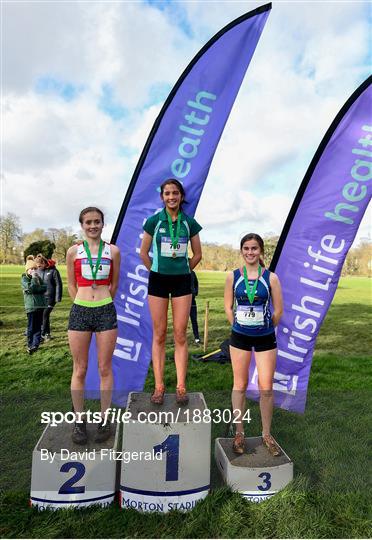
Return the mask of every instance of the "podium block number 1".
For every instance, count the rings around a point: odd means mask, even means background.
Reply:
[[[166,452],[166,481],[178,481],[179,457],[179,435],[169,435],[162,443],[154,446],[153,448],[156,453],[161,452]]]
[[[75,474],[61,486],[58,492],[60,494],[72,494],[85,493],[85,486],[73,486],[85,475],[85,467],[82,463],[78,462],[67,462],[69,463],[64,463],[60,469],[60,472],[68,472],[72,469],[75,469]]]

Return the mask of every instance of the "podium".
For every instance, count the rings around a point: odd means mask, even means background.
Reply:
[[[293,463],[281,447],[282,455],[275,457],[271,456],[268,450],[262,443],[262,437],[245,438],[245,445],[246,453],[239,455],[235,454],[232,449],[233,438],[218,438],[215,442],[215,458],[217,466],[224,480],[234,491],[238,491],[248,500],[252,502],[259,503],[269,498],[285,487],[293,478]]]
[[[132,508],[145,512],[157,511],[165,513],[173,509],[184,511],[190,510],[208,494],[210,485],[210,467],[211,423],[198,422],[199,415],[207,408],[202,393],[190,393],[188,406],[176,405],[175,394],[166,394],[163,406],[151,405],[150,394],[132,392],[128,398],[127,411],[131,412],[131,422],[124,426],[122,450],[124,456],[132,459],[127,463],[122,461],[120,495],[121,508]]]
[[[111,436],[106,442],[98,444],[93,442],[98,424],[87,424],[88,441],[87,445],[78,445],[73,443],[71,439],[73,424],[62,423],[54,427],[48,425],[42,434],[33,451],[30,504],[40,510],[68,508],[80,508],[94,505],[107,506],[113,502],[115,494],[116,470],[116,463],[115,456],[118,444],[118,436],[119,430],[116,424],[111,426]]]

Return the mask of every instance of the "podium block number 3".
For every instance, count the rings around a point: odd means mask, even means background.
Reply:
[[[263,479],[262,484],[264,485],[258,485],[257,488],[261,491],[266,491],[270,489],[271,485],[271,474],[267,472],[263,472],[259,474],[258,477]]]
[[[75,474],[61,486],[58,492],[60,494],[76,494],[85,492],[85,486],[75,486],[76,483],[84,476],[85,472],[85,467],[82,463],[78,462],[68,462],[64,463],[60,469],[60,472],[68,473],[71,469],[75,469]]]
[[[161,452],[166,452],[166,481],[178,481],[179,457],[179,435],[169,435],[162,443],[153,447],[153,448],[156,453]]]

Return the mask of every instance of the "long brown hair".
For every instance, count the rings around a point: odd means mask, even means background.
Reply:
[[[259,263],[261,267],[265,267],[265,264],[263,259],[264,255],[264,242],[261,236],[255,233],[248,233],[241,239],[240,244],[240,250],[242,251],[243,246],[246,241],[253,240],[257,241],[261,251],[262,257],[259,258]]]

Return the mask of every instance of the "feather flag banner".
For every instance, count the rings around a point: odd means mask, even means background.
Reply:
[[[184,209],[190,215],[194,215],[217,146],[234,102],[263,30],[272,5],[266,4],[240,17],[221,30],[202,48],[188,66],[172,90],[155,122],[140,158],[127,192],[117,221],[112,240],[120,249],[122,258],[119,288],[115,302],[118,315],[118,337],[113,357],[114,388],[113,403],[124,405],[129,391],[142,391],[151,357],[152,325],[147,303],[148,273],[139,256],[143,222],[160,207],[159,186],[166,179],[172,177],[182,182],[185,188],[187,199]],[[99,381],[96,346],[93,341],[90,351],[86,390],[87,397],[99,397]]]
[[[339,112],[322,141],[307,171],[293,204],[278,243],[270,269],[276,272],[282,284],[284,307],[284,314],[277,329],[278,356],[273,386],[276,406],[301,413],[305,410],[307,389],[315,343],[319,330],[336,291],[345,257],[352,244],[371,197],[372,161],[372,120],[371,115],[372,89],[370,76],[354,93]],[[248,396],[258,400],[257,372],[254,362],[251,363]]]

